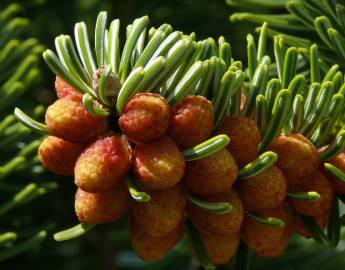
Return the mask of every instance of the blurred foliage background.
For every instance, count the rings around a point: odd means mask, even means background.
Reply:
[[[154,264],[143,263],[131,252],[126,227],[126,220],[112,224],[102,225],[81,238],[61,243],[55,242],[51,236],[54,232],[78,223],[73,210],[75,189],[72,179],[54,176],[46,172],[32,173],[25,171],[23,173],[14,173],[9,180],[20,185],[28,184],[31,180],[37,183],[57,183],[60,188],[49,188],[49,193],[29,203],[28,207],[13,211],[10,215],[0,217],[0,229],[2,230],[17,226],[24,234],[31,235],[43,230],[47,230],[47,238],[39,245],[35,245],[30,251],[0,263],[0,269],[52,269],[76,270],[101,269],[148,269],[152,270],[189,269],[199,269],[197,264],[188,256],[186,244],[182,242],[163,260]],[[30,23],[22,33],[23,38],[35,38],[45,47],[54,49],[54,40],[57,35],[66,34],[73,36],[73,28],[75,23],[82,20],[89,26],[93,26],[100,10],[108,10],[110,17],[120,18],[124,36],[124,26],[130,23],[133,19],[147,14],[150,18],[150,24],[154,26],[166,23],[186,33],[195,32],[198,38],[212,37],[217,40],[221,34],[232,44],[234,58],[245,62],[246,46],[245,38],[247,33],[255,33],[252,24],[244,22],[234,24],[229,21],[229,14],[251,7],[229,7],[224,0],[145,0],[130,0],[124,1],[112,0],[1,0],[0,9],[15,2],[24,7],[19,15],[29,19]],[[306,241],[296,237],[285,257],[273,260],[258,260],[251,269],[280,269],[285,270],[302,269],[345,269],[344,244],[340,245],[335,251],[321,249],[310,241]],[[54,77],[40,58],[38,65],[40,73],[31,87],[31,91],[14,101],[12,105],[19,105],[23,108],[33,109],[38,104],[48,105],[55,99],[54,84]],[[1,152],[3,160],[8,160],[14,151]],[[232,262],[219,269],[234,269]],[[11,198],[2,195],[0,202],[5,202]],[[1,112],[0,120],[4,119],[10,109],[6,112]],[[19,226],[13,222],[19,218],[24,220]],[[6,184],[0,191],[7,195]],[[17,147],[18,142],[12,141],[13,149]]]

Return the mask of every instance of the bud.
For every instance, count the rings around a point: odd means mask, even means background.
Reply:
[[[122,86],[121,82],[113,72],[111,72],[108,80],[106,86],[106,90],[105,94],[111,104],[115,104],[118,96],[118,94]],[[101,75],[102,74],[104,70],[104,66],[103,66],[96,70],[96,71],[93,76],[92,83],[93,88],[97,95],[99,95],[99,82]]]

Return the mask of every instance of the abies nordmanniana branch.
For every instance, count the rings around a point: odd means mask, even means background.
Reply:
[[[187,233],[192,252],[205,269],[214,269],[215,265],[227,263],[240,246],[237,256],[238,270],[246,266],[248,247],[261,257],[277,257],[283,254],[294,230],[306,237],[312,237],[328,247],[336,247],[340,239],[340,223],[338,198],[342,200],[345,138],[343,127],[344,115],[344,85],[342,72],[336,66],[326,70],[320,49],[316,44],[307,51],[310,73],[300,73],[301,57],[307,53],[291,46],[283,37],[274,40],[274,58],[266,54],[270,31],[268,23],[262,25],[257,43],[252,35],[248,35],[247,67],[232,57],[230,44],[222,37],[216,42],[212,37],[198,42],[194,33],[186,35],[167,24],[154,28],[148,28],[148,17],[139,18],[126,28],[127,36],[124,42],[119,41],[119,20],[115,19],[107,27],[107,12],[101,12],[96,21],[94,46],[89,42],[87,26],[82,22],[75,24],[74,39],[63,34],[55,39],[57,55],[51,50],[44,51],[43,56],[48,65],[57,76],[55,86],[58,98],[47,110],[44,124],[37,122],[16,108],[15,115],[25,125],[48,136],[39,147],[39,156],[43,166],[57,174],[73,176],[77,187],[75,209],[80,224],[54,235],[58,242],[82,235],[102,223],[113,222],[123,217],[129,217],[129,233],[133,248],[139,257],[148,261],[158,261]]]

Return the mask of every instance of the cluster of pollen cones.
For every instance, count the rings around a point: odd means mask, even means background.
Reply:
[[[239,169],[258,157],[257,150],[261,139],[259,129],[251,118],[240,116],[227,116],[215,131],[213,104],[203,96],[189,95],[172,108],[161,95],[152,93],[138,93],[127,102],[119,118],[99,117],[89,114],[83,106],[80,93],[57,76],[55,86],[58,98],[47,110],[45,119],[49,132],[54,135],[46,137],[39,149],[39,156],[43,165],[52,172],[62,175],[74,175],[75,183],[78,188],[75,198],[75,212],[81,223],[90,224],[113,222],[125,216],[129,218],[129,228],[132,245],[139,257],[148,261],[155,261],[163,257],[184,235],[186,217],[198,228],[203,244],[212,264],[224,264],[234,255],[241,240],[262,257],[279,257],[288,245],[291,234],[294,230],[305,237],[311,236],[300,215],[313,217],[322,229],[326,227],[334,193],[345,193],[345,184],[323,171],[318,151],[306,138],[299,134],[281,135],[275,138],[268,148],[279,156],[276,164],[249,179],[241,180],[237,178]],[[185,161],[182,152],[218,134],[226,134],[230,139],[228,146],[205,158],[193,161]],[[218,214],[207,211],[189,200],[189,196],[208,202],[227,202],[233,207],[230,212]],[[125,180],[127,174],[133,174],[140,190],[150,195],[150,201],[139,202],[131,198]],[[295,196],[288,196],[289,192],[296,194],[315,190],[321,197],[316,201],[303,200]],[[286,226],[273,226],[260,221],[260,216],[280,219]],[[345,154],[341,153],[329,162],[345,170]]]

